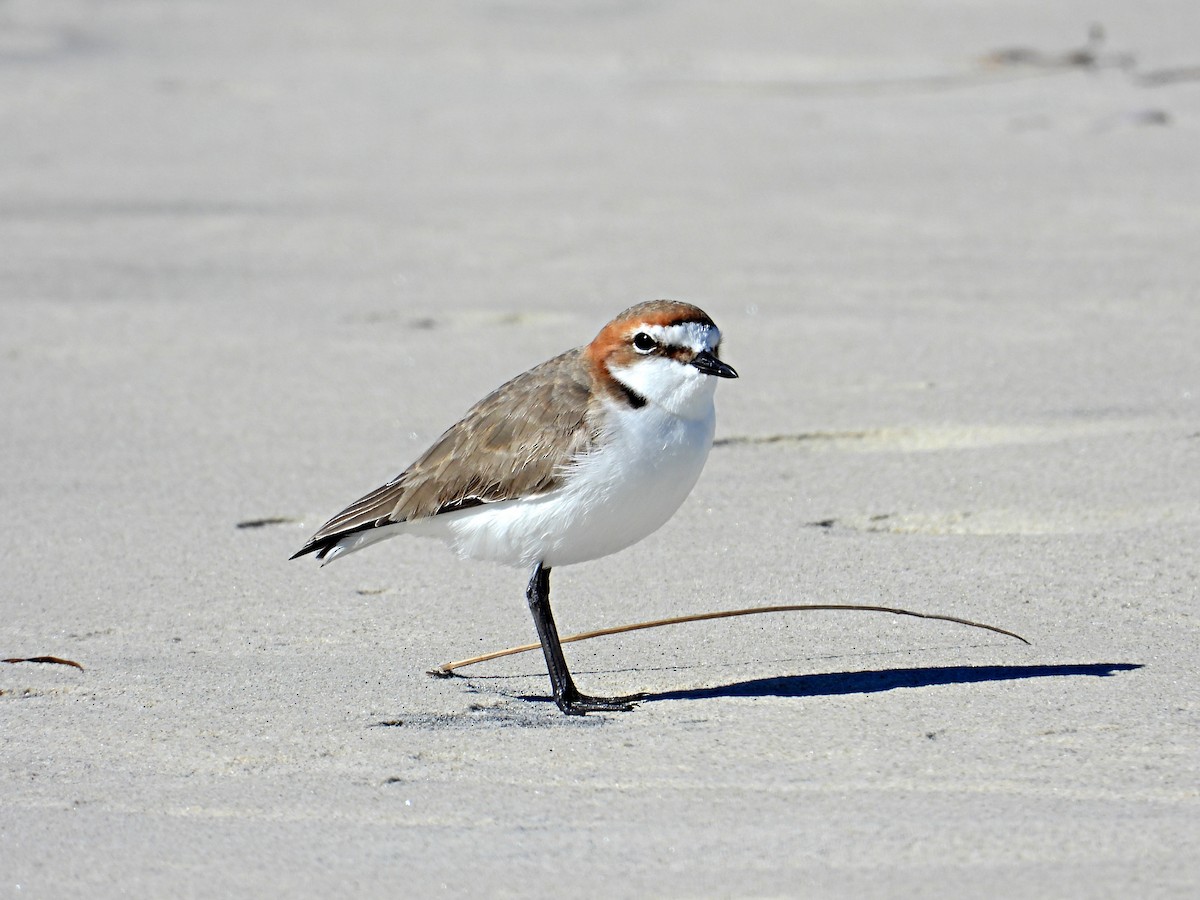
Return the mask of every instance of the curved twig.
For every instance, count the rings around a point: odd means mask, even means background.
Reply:
[[[798,611],[844,610],[878,612],[954,623],[998,633],[1031,644],[1028,640],[1016,633],[999,627],[948,615],[925,613],[883,606],[854,604],[793,604],[764,606],[686,615],[595,630],[561,638],[562,644],[616,634],[670,625],[758,614]],[[448,677],[460,668],[541,648],[539,642],[510,648],[444,664],[428,671],[429,675]]]

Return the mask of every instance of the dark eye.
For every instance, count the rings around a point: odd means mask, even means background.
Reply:
[[[644,354],[652,352],[658,345],[657,341],[645,332],[638,332],[633,339],[633,345],[638,352]]]

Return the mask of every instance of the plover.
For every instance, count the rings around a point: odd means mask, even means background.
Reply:
[[[655,531],[673,515],[696,483],[712,445],[715,423],[714,395],[717,378],[737,378],[737,372],[719,358],[720,330],[700,308],[679,301],[657,300],[632,306],[612,319],[589,344],[565,352],[517,376],[477,403],[407,469],[328,520],[292,558],[314,553],[324,564],[399,533],[444,539],[460,556],[533,569],[526,595],[544,653],[555,702],[567,714],[630,709],[643,694],[595,698],[578,692],[565,660],[548,598],[551,568],[596,559],[624,549]]]

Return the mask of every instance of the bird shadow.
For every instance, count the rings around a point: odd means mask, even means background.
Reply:
[[[1119,673],[1143,668],[1143,664],[1121,663],[1093,663],[1089,664],[957,666],[908,668],[786,676],[757,679],[702,688],[684,689],[647,693],[641,702],[722,698],[772,697],[812,697],[875,693],[902,688],[914,688],[944,685],[1007,681],[1034,678],[1074,676],[1109,677]]]

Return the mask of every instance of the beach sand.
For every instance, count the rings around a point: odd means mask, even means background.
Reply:
[[[1200,536],[1200,178],[1200,63],[1194,2],[752,4],[487,0],[453,4],[27,2],[0,10],[0,384],[4,586],[0,594],[0,657],[57,656],[83,665],[0,664],[0,894],[13,897],[448,896],[1192,897],[1200,888],[1200,729],[1197,585]],[[620,555],[555,572],[554,604],[563,634],[665,616],[774,603],[868,603],[966,617],[1020,632],[1031,645],[946,623],[853,612],[788,613],[677,626],[567,646],[583,691],[650,693],[634,713],[564,718],[550,702],[541,654],[523,654],[431,679],[438,663],[533,640],[522,572],[458,560],[435,542],[397,539],[324,569],[288,558],[331,513],[399,471],[476,399],[512,375],[591,336],[622,307],[662,295],[702,305],[725,331],[724,356],[742,375],[718,388],[718,442],[693,496],[662,531]]]

